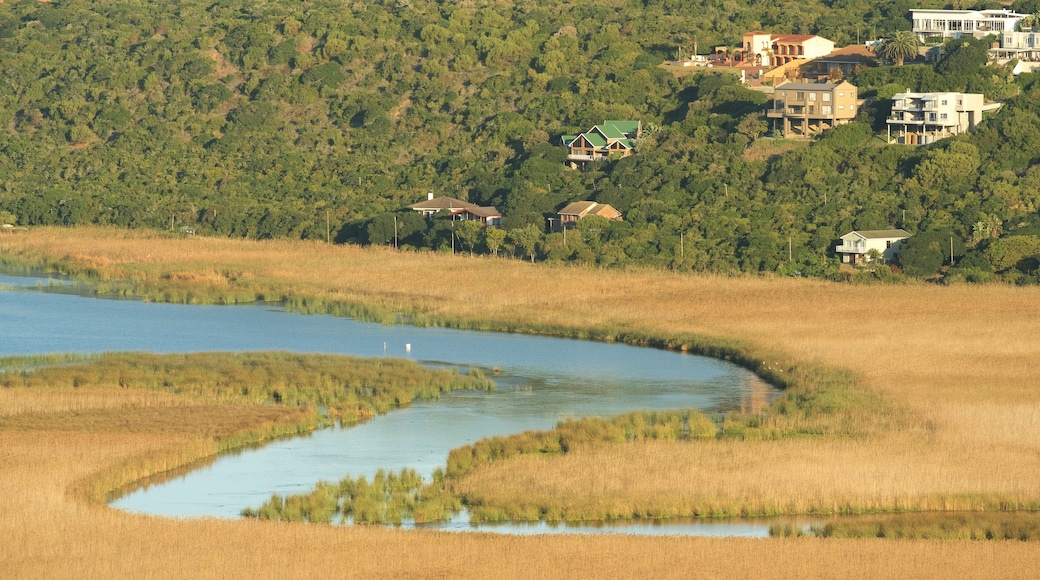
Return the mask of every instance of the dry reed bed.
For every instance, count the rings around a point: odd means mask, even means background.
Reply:
[[[1040,317],[1040,291],[1029,287],[858,287],[807,280],[694,277],[658,272],[537,267],[518,261],[401,253],[298,242],[250,242],[216,239],[175,239],[115,230],[43,229],[0,235],[0,259],[84,264],[103,279],[161,283],[176,300],[179,276],[191,292],[261,292],[265,297],[306,296],[325,303],[345,301],[459,320],[487,320],[526,326],[629,329],[664,337],[693,333],[741,340],[763,353],[775,353],[780,368],[794,361],[848,368],[862,378],[862,385],[910,413],[899,431],[846,441],[727,442],[713,445],[661,444],[638,448],[594,448],[533,467],[525,459],[497,464],[472,476],[488,494],[509,495],[524,466],[538,469],[538,481],[528,480],[528,495],[615,490],[614,480],[624,474],[626,502],[673,492],[686,501],[743,498],[749,505],[838,506],[850,501],[912,507],[983,496],[1030,499],[1040,472],[1040,421],[1037,417],[1040,342],[1032,337]],[[88,475],[160,449],[169,452],[193,440],[175,435],[1,431],[0,489],[15,507],[3,516],[4,565],[31,575],[57,575],[62,565],[82,566],[85,575],[182,575],[203,571],[270,576],[283,571],[346,569],[355,574],[556,576],[572,574],[679,576],[697,570],[707,575],[819,575],[823,569],[849,577],[935,575],[1028,577],[1035,575],[1037,551],[1032,545],[895,542],[769,541],[639,538],[509,538],[398,533],[385,530],[330,530],[236,522],[156,520],[118,513],[68,500],[67,490]]]
[[[0,491],[6,502],[0,525],[0,566],[13,577],[66,578],[71,574],[83,578],[283,578],[289,576],[533,578],[566,577],[757,577],[800,578],[833,575],[847,578],[972,577],[1030,578],[1035,574],[1036,548],[1024,543],[865,541],[794,539],[763,540],[608,536],[573,536],[503,537],[482,534],[418,533],[375,528],[347,528],[240,521],[162,519],[124,513],[70,500],[67,490],[95,470],[122,463],[128,457],[136,457],[191,443],[188,439],[133,434],[46,432],[2,434],[5,452],[0,455]]]

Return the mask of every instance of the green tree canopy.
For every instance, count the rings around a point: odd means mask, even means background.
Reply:
[[[897,30],[884,37],[880,44],[875,49],[875,53],[879,58],[893,63],[897,66],[902,66],[905,59],[918,56],[919,40],[914,32],[907,30]]]

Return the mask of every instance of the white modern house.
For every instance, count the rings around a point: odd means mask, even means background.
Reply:
[[[1001,35],[1015,30],[1021,20],[1029,16],[1004,9],[966,10],[947,10],[913,9],[910,11],[913,24],[912,30],[923,43],[930,37],[951,38],[959,38],[965,35],[982,38],[991,34]]]
[[[990,56],[999,62],[1014,59],[1033,62],[1040,61],[1040,31],[1032,30],[1028,31],[1009,31],[1002,34],[1000,38],[1000,47],[990,49]]]
[[[983,111],[995,110],[1001,107],[999,103],[985,104],[983,95],[974,93],[917,93],[907,92],[894,95],[892,99],[892,110],[886,122],[888,129],[888,142],[893,142],[893,128],[896,133],[896,141],[905,144],[925,144],[973,130],[981,120]]]
[[[911,234],[901,229],[877,230],[853,231],[840,237],[842,242],[835,250],[841,257],[842,263],[853,265],[869,262],[873,260],[872,251],[876,251],[878,257],[886,262],[896,259],[899,253],[902,240],[909,238]]]

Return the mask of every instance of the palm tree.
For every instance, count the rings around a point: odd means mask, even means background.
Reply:
[[[900,30],[894,32],[883,39],[881,43],[875,48],[875,54],[882,59],[894,62],[896,66],[902,66],[905,59],[918,55],[919,39],[913,32],[906,30]]]

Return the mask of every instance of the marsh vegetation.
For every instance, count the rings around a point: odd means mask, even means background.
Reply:
[[[767,513],[1036,510],[1037,443],[1040,439],[1036,327],[1040,319],[1036,289],[1001,286],[848,286],[809,280],[686,276],[651,271],[537,267],[518,261],[390,252],[295,242],[174,239],[108,230],[40,230],[0,236],[0,252],[9,263],[46,264],[100,284],[151,287],[157,299],[200,295],[289,296],[388,315],[404,314],[424,323],[626,340],[692,351],[724,346],[718,353],[753,365],[788,391],[766,418],[731,418],[730,437],[689,441],[654,440],[579,445],[562,454],[525,454],[481,465],[460,478],[454,491],[481,505],[556,506],[565,497],[567,511],[595,513],[603,497],[615,497],[625,508],[670,503],[711,513]],[[695,568],[714,576],[733,570],[810,576],[826,569],[854,577],[886,575],[1032,576],[1037,549],[1034,542],[969,542],[782,538],[768,542],[682,538],[506,538],[282,525],[259,522],[167,521],[115,513],[80,501],[141,477],[215,452],[214,437],[273,421],[296,424],[298,408],[231,404],[212,414],[176,412],[182,395],[146,390],[137,402],[118,386],[94,392],[68,386],[69,396],[17,387],[0,391],[21,401],[21,414],[118,409],[125,403],[162,410],[133,430],[118,422],[79,422],[62,431],[53,420],[0,429],[5,442],[0,488],[12,501],[1,522],[5,544],[24,548],[3,553],[5,568],[39,576],[72,558],[92,576],[198,571],[300,571],[301,560],[322,570],[348,565],[360,573],[427,573],[496,560],[498,574],[672,573]],[[417,557],[375,562],[372,555],[390,549]],[[178,272],[199,276],[198,288],[179,279]],[[199,428],[171,429],[189,415]],[[161,536],[161,551],[137,539]]]

